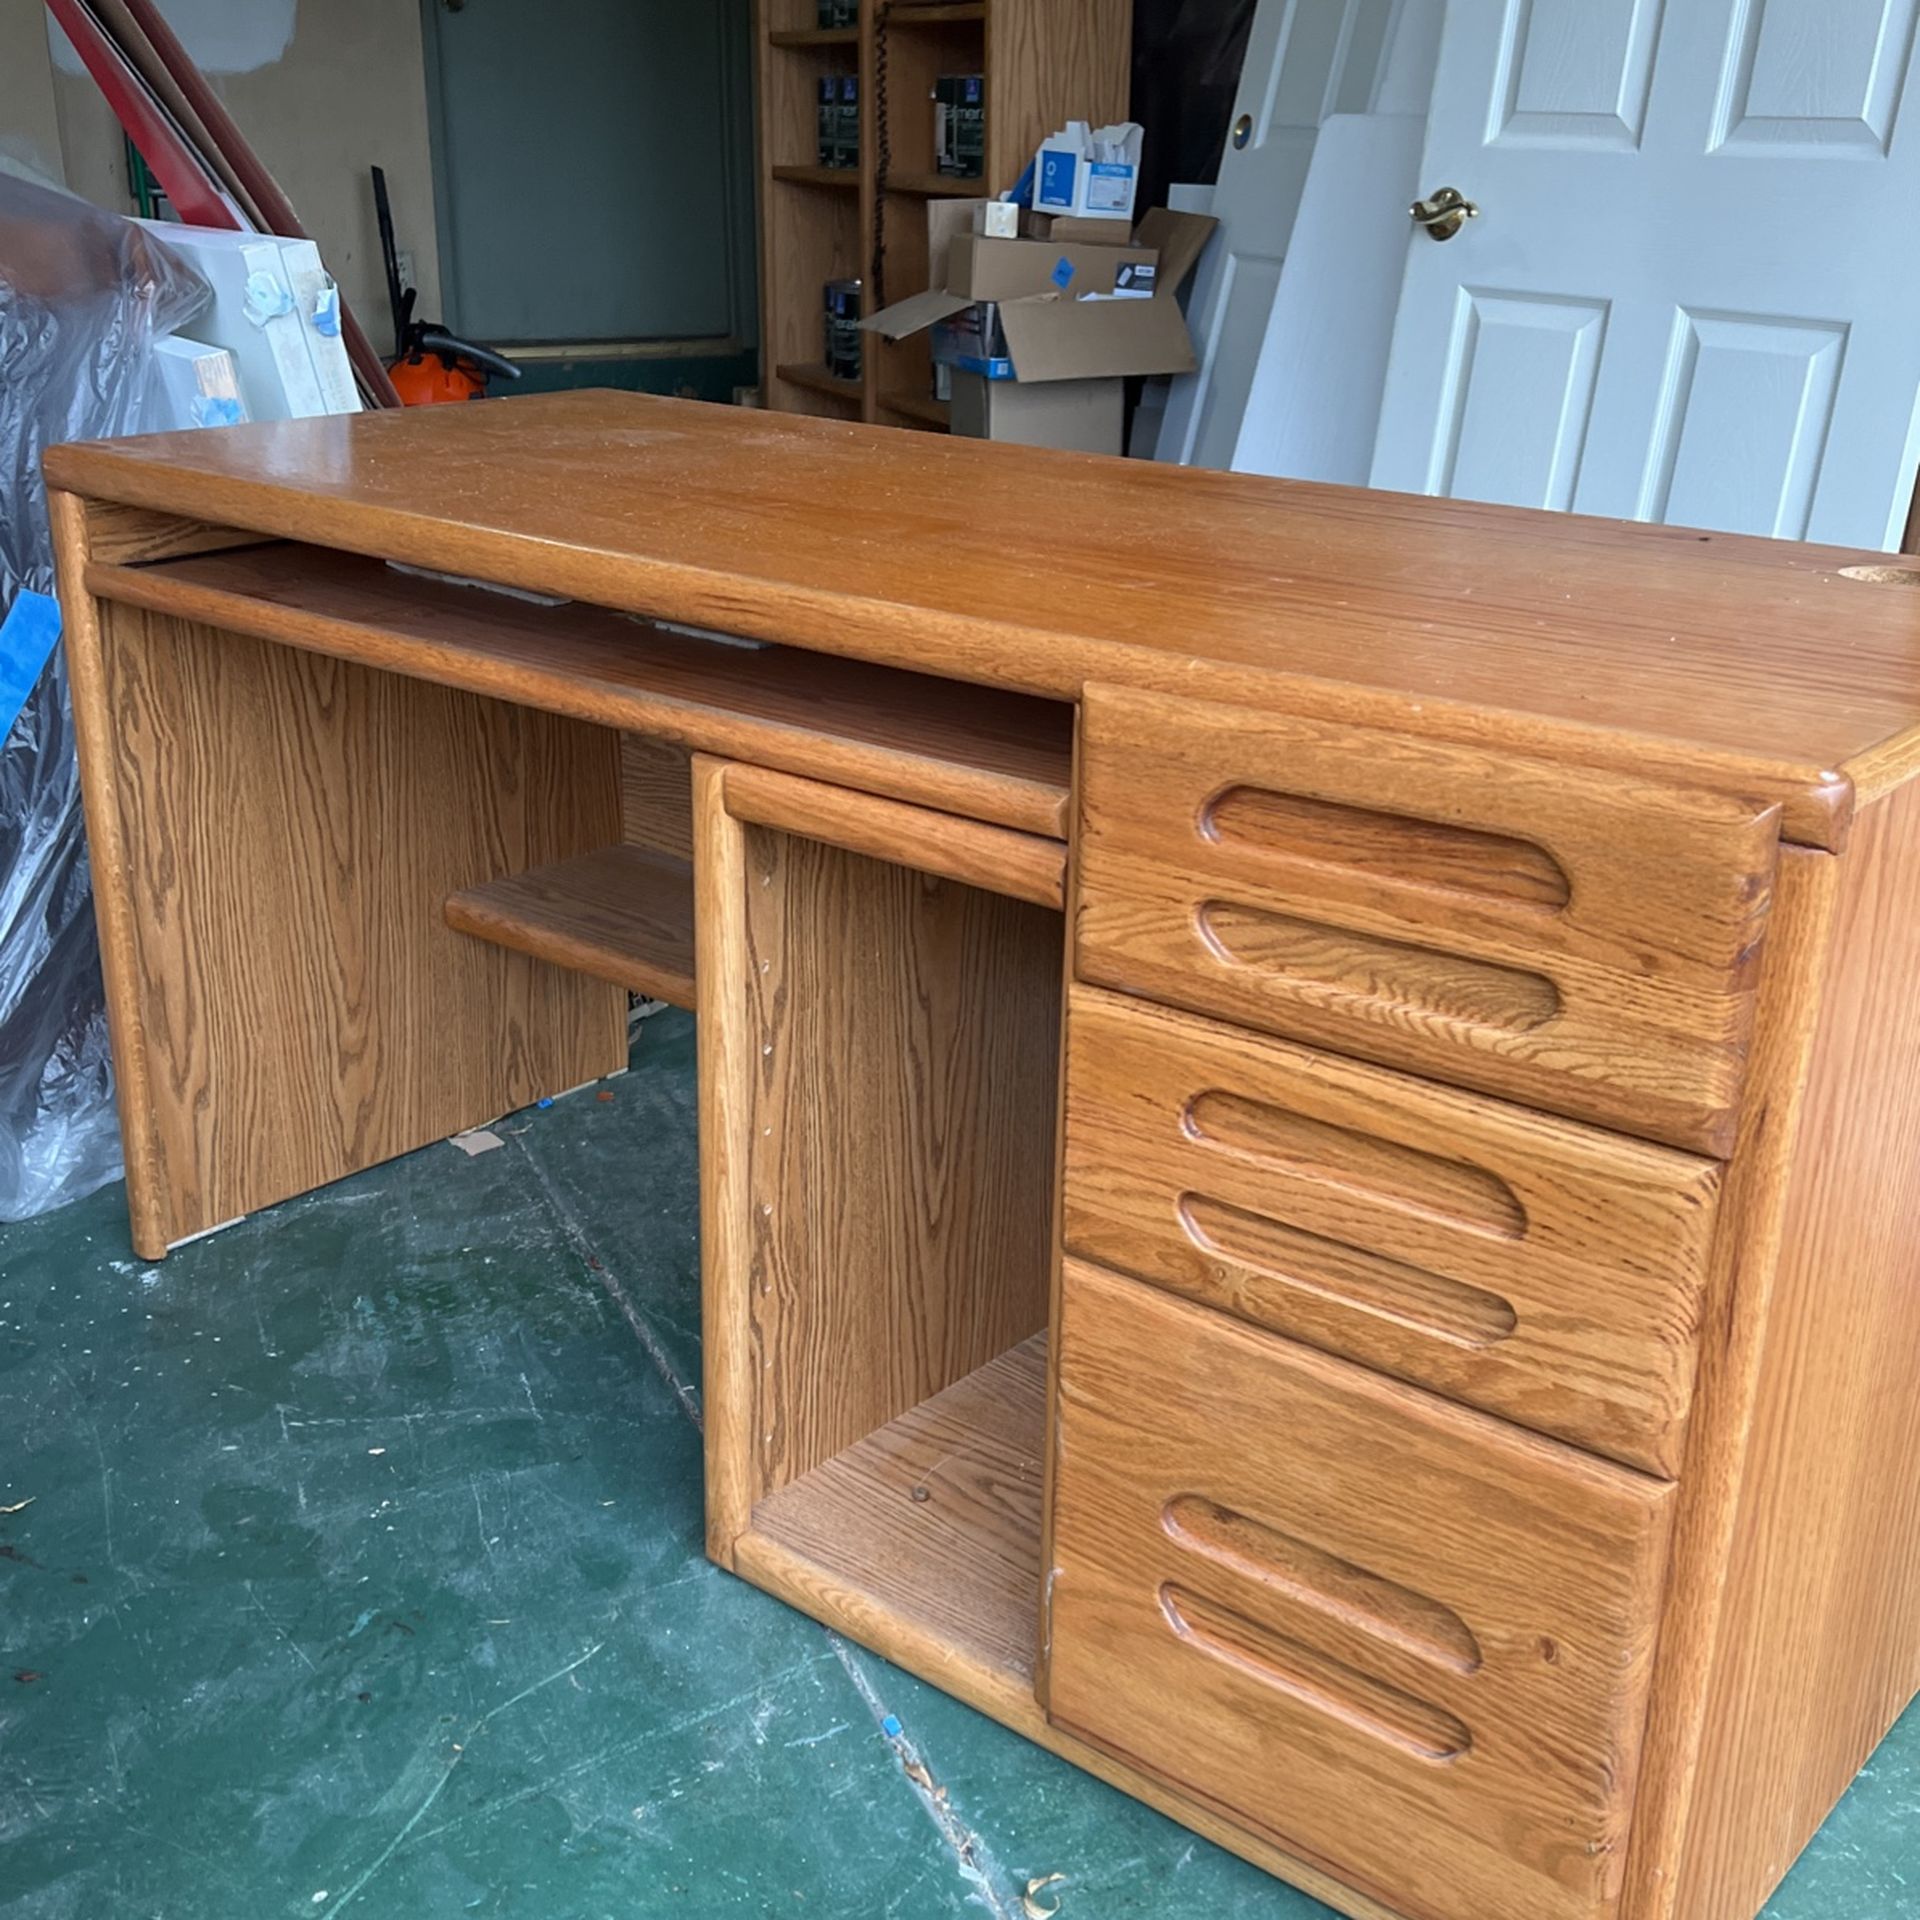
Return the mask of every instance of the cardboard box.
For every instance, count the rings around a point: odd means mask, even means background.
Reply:
[[[1110,220],[1041,213],[1029,207],[1019,208],[1019,237],[1043,240],[1088,241],[1097,244],[1112,244],[1115,228]]]
[[[1060,294],[1076,300],[1092,295],[1130,294],[1135,297],[1151,296],[1158,256],[1154,248],[993,238],[967,232],[954,237],[949,247],[946,275],[947,291],[974,300],[1000,301]]]
[[[1062,381],[1038,384],[991,380],[979,375],[958,370],[952,375],[951,430],[957,435],[1021,444],[1117,455],[1123,451],[1124,382],[1116,378]]]
[[[983,351],[948,361],[996,377],[1031,383],[1190,371],[1196,364],[1183,315],[1175,298],[1215,224],[1209,217],[1152,210],[1126,245],[1098,248],[988,239],[971,233],[971,208],[952,201],[930,227],[930,253],[938,277],[933,287],[870,316],[861,325],[894,341],[948,322],[989,299],[996,301],[994,344],[1004,341],[1005,352]],[[1151,259],[1155,269],[1152,297],[1115,298],[1125,272]],[[1064,289],[1052,276],[1064,259],[1072,268]],[[977,321],[970,323],[976,338],[986,338]],[[955,231],[955,206],[964,210]],[[990,363],[1005,359],[1004,372]]]

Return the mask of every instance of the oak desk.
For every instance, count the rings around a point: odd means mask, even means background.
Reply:
[[[627,986],[699,1006],[708,1533],[714,1558],[1353,1915],[1438,1920],[1748,1920],[1920,1683],[1920,994],[1920,591],[1880,557],[1086,459],[625,396],[575,395],[56,449],[48,458],[137,1246],[143,1253],[621,1065]]]

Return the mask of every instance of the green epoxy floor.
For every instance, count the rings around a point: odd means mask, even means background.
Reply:
[[[262,1916],[361,1916],[968,1915],[1018,1920],[1026,1880],[1058,1871],[1062,1920],[1191,1914],[1213,1920],[1318,1920],[1325,1910],[714,1569],[701,1556],[692,1021],[666,1013],[642,1025],[632,1074],[504,1124],[505,1148],[471,1160],[445,1144],[246,1221],[150,1267],[131,1255],[119,1188],[0,1236],[0,1506],[32,1502],[0,1522],[0,1912],[44,1920],[260,1920]],[[1772,1920],[1920,1917],[1920,1709],[1898,1727],[1767,1911]]]

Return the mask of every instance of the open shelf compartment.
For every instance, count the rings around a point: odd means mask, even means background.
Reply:
[[[1060,910],[935,875],[906,840],[882,859],[827,843],[751,801],[749,821],[727,811],[724,778],[695,783],[695,838],[704,855],[702,1072],[709,1542],[717,1556],[890,1658],[928,1649],[1016,1701],[1034,1702],[1040,1604],[1046,1343],[1051,1264],[1063,934]]]
[[[1064,838],[1069,805],[1072,709],[1066,705],[796,648],[705,637],[578,602],[548,605],[387,566],[375,559],[291,542],[271,542],[140,565],[92,564],[86,585],[104,599],[532,706],[668,741],[691,751],[736,757],[1029,833]]]
[[[1044,1332],[1003,1354],[761,1501],[752,1515],[754,1532],[866,1595],[877,1612],[936,1637],[981,1665],[1032,1687],[1039,1603],[1046,1357]]]

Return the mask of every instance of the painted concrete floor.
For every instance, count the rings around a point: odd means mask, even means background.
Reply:
[[[152,1268],[131,1256],[119,1188],[0,1237],[0,1757],[0,1912],[41,1920],[258,1920],[263,1916],[526,1916],[554,1920],[661,1915],[1018,1916],[1027,1879],[1056,1871],[1063,1920],[1175,1914],[1234,1920],[1316,1920],[1325,1910],[712,1568],[701,1558],[692,1021],[669,1013],[643,1024],[632,1074],[504,1124],[505,1148],[471,1160],[445,1144],[232,1227]],[[1920,1709],[1896,1730],[1767,1911],[1772,1920],[1920,1917]],[[917,1761],[943,1793],[932,1799],[908,1772]]]

